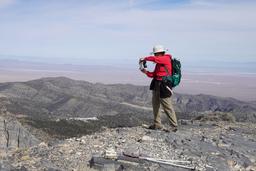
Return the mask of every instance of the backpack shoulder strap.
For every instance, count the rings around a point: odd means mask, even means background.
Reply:
[[[169,75],[167,76],[171,76],[166,66],[167,65],[163,65],[167,74]]]

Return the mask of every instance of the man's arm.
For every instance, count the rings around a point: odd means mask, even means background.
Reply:
[[[165,64],[169,61],[166,60],[166,58],[161,57],[149,56],[147,57],[145,57],[144,60],[146,61],[150,61],[160,64]],[[168,55],[168,56],[172,57],[169,55]]]
[[[154,76],[154,72],[150,72],[145,69],[143,69],[140,71],[148,76],[148,77],[153,78]]]
[[[145,73],[148,77],[153,78],[154,76],[154,72],[152,72],[146,71]]]

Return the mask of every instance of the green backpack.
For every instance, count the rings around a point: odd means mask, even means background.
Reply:
[[[176,87],[180,83],[182,75],[181,72],[181,65],[180,61],[174,58],[174,59],[171,60],[172,68],[172,75],[165,76],[163,77],[163,81],[166,82],[170,83],[172,87]],[[167,68],[168,67],[164,66],[167,73],[169,73]]]

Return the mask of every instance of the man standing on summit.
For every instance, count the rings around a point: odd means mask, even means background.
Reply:
[[[171,61],[172,57],[170,54],[166,54],[166,49],[161,45],[157,45],[153,47],[153,52],[154,56],[150,56],[146,57],[140,59],[140,63],[144,62],[149,61],[156,63],[154,71],[152,72],[147,71],[144,67],[140,70],[149,77],[153,79],[150,85],[150,90],[154,91],[153,92],[152,98],[152,102],[154,118],[154,124],[148,127],[151,129],[157,129],[166,130],[161,123],[161,117],[160,106],[161,104],[164,111],[168,118],[171,127],[170,131],[177,131],[177,126],[178,126],[175,112],[171,101],[172,91],[172,86],[162,80],[163,77],[168,75],[172,75],[172,66]]]

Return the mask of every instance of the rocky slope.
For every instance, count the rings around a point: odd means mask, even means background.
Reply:
[[[256,171],[256,136],[255,132],[256,124],[238,123],[216,122],[182,121],[182,124],[177,132],[173,132],[167,133],[162,131],[145,129],[141,127],[106,129],[103,132],[76,138],[67,139],[59,143],[52,145],[43,143],[29,148],[16,150],[9,152],[7,156],[3,157],[0,163],[2,170],[14,169],[21,170],[74,170],[78,171],[99,169],[112,170],[120,169],[127,170],[181,170],[185,171],[191,169],[185,169],[178,167],[165,164],[156,163],[148,160],[128,157],[127,156],[152,158],[157,159],[165,159],[172,160],[187,161],[190,167],[200,170],[236,171],[241,170]],[[110,149],[114,150],[120,158],[117,160],[97,160],[104,156],[105,152]],[[99,166],[94,163],[98,161],[108,162]],[[93,156],[94,162],[91,160],[91,169],[89,162]]]

